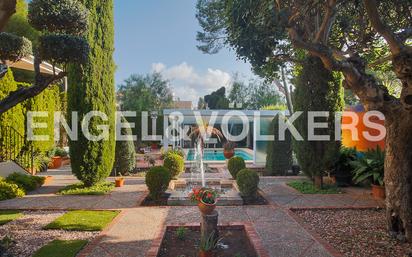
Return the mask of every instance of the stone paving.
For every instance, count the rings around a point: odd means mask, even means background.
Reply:
[[[46,173],[48,175],[53,176],[53,180],[49,185],[45,185],[35,191],[31,192],[23,198],[18,198],[4,201],[0,201],[0,209],[9,209],[30,210],[34,209],[47,210],[87,209],[113,209],[134,208],[138,206],[140,200],[145,194],[147,187],[145,186],[143,178],[127,178],[125,182],[125,186],[120,188],[115,188],[115,190],[109,194],[105,195],[88,196],[62,195],[56,195],[57,191],[65,186],[79,182],[71,173],[67,168]],[[108,181],[114,181],[114,178],[109,178]]]
[[[53,175],[54,179],[52,183],[43,187],[21,199],[14,199],[0,202],[0,209],[117,209],[122,210],[121,214],[95,241],[91,243],[79,254],[83,257],[102,257],[117,256],[122,257],[145,256],[163,226],[199,222],[200,216],[197,207],[184,206],[166,207],[139,207],[138,203],[146,194],[146,187],[143,178],[126,178],[126,185],[121,188],[116,188],[111,194],[102,196],[58,196],[54,194],[61,188],[78,181],[65,169],[46,174]],[[285,178],[263,177],[261,181],[260,187],[271,204],[264,206],[219,206],[217,209],[219,213],[219,223],[226,224],[233,222],[246,222],[252,224],[269,256],[274,257],[312,257],[334,256],[326,248],[302,227],[289,213],[290,208],[350,207],[371,207],[382,206],[383,202],[373,200],[366,189],[346,188],[347,193],[336,195],[304,195],[286,186],[287,181],[298,179],[296,178]]]

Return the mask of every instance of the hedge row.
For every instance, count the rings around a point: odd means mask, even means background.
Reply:
[[[37,141],[33,142],[34,150],[40,152],[45,152],[54,146],[54,121],[53,116],[55,111],[61,111],[60,94],[59,86],[52,86],[47,89],[37,96],[17,105],[2,115],[0,117],[0,123],[3,128],[10,126],[17,130],[21,135],[25,135],[26,132],[25,127],[27,116],[27,112],[32,111],[47,111],[49,116],[48,118],[35,118],[34,122],[43,122],[47,123],[48,127],[47,129],[37,129],[33,132],[40,135],[49,135],[49,141]],[[29,84],[16,82],[14,79],[13,73],[10,69],[5,76],[0,81],[0,99],[2,99],[12,92],[16,90],[20,87],[26,87],[31,85]],[[2,132],[0,127],[0,141],[5,136],[3,130]],[[22,150],[16,148],[16,152]]]

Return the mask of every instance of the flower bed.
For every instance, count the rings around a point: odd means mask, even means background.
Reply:
[[[160,248],[155,246],[151,250],[149,256],[167,257],[184,256],[198,256],[200,245],[200,226],[184,226],[180,227],[176,226],[167,226],[161,235],[161,243]],[[246,256],[248,257],[267,256],[266,252],[261,248],[260,243],[256,241],[257,236],[252,234],[256,233],[244,225],[234,225],[230,226],[219,226],[219,237],[221,238],[218,249],[214,251],[215,257],[232,256]]]

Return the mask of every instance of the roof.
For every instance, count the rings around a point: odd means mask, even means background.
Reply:
[[[174,101],[173,104],[172,103],[174,109],[193,109],[193,105],[192,101]]]
[[[30,55],[30,56],[25,57],[18,61],[13,63],[8,63],[9,66],[14,68],[31,71],[34,71],[34,56]],[[50,64],[46,62],[42,62],[40,66],[40,71],[42,74],[46,74],[53,75],[53,66]],[[55,67],[55,72],[58,73],[62,72],[63,70],[57,67]]]

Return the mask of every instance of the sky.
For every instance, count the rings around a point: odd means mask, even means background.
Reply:
[[[170,83],[175,96],[181,100],[189,100],[195,103],[199,98],[223,86],[229,86],[234,74],[237,73],[246,79],[252,76],[250,64],[237,60],[235,53],[226,49],[214,55],[205,54],[197,49],[196,32],[200,30],[196,17],[195,0],[115,0],[115,59],[117,67],[116,74],[116,86],[121,83],[132,74],[145,74],[156,71],[161,73]]]

